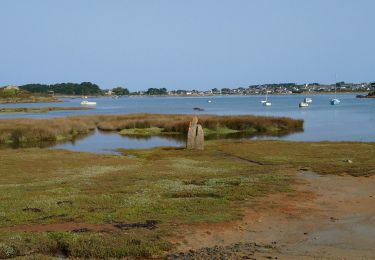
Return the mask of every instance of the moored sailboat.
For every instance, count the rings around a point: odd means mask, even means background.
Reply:
[[[268,101],[268,91],[266,91],[266,96],[265,100],[263,100],[260,102],[264,105],[262,106],[271,106],[272,104],[272,103]]]
[[[340,104],[340,100],[337,98],[336,93],[336,86],[337,86],[335,83],[335,93],[334,98],[331,99],[330,102],[331,105],[336,105]],[[337,79],[336,80],[337,82]]]

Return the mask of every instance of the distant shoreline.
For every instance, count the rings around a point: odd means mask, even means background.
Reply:
[[[5,99],[0,99],[0,105],[15,104],[40,103],[45,103],[66,102],[62,99],[73,99],[96,98],[115,98],[116,96],[100,95],[91,96],[71,95],[56,95],[52,97],[39,97],[27,98]],[[184,95],[131,95],[117,96],[119,98],[125,98],[142,97],[146,98],[159,97],[174,98],[172,97],[189,98],[195,98],[199,97],[204,98],[227,97],[231,96],[234,97],[254,97],[258,96],[261,97],[265,94],[253,94],[249,95],[241,94],[194,94],[188,95]],[[291,93],[293,94],[285,93],[268,93],[269,96],[306,96],[325,95],[329,96],[335,94],[331,92],[326,92],[322,93],[318,92],[312,92],[310,93]],[[353,95],[357,95],[357,98],[375,98],[375,96],[370,96],[366,95],[362,92],[340,92],[336,95],[347,95],[351,94]]]
[[[210,94],[191,94],[189,95],[183,94],[179,95],[127,95],[117,96],[118,97],[120,98],[125,97],[210,97],[231,96],[263,96],[266,94]],[[311,92],[309,93],[270,93],[267,95],[272,96],[277,96],[298,95],[332,95],[335,93],[331,92]],[[55,95],[56,98],[69,98],[73,99],[94,98],[100,98],[105,97],[112,98],[116,97],[116,95],[103,95],[87,96],[83,97],[80,95]],[[368,93],[366,92],[339,92],[335,94],[341,95],[339,94],[351,94],[355,95],[357,94]]]

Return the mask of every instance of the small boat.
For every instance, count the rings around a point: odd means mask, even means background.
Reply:
[[[270,102],[265,102],[264,101],[263,106],[272,106],[272,103]]]
[[[83,100],[80,104],[84,106],[95,106],[96,104],[96,102],[84,100],[84,102]]]
[[[336,96],[336,84],[335,87],[335,93],[334,98],[331,99],[330,102],[331,105],[337,105],[341,102],[340,101]]]
[[[263,100],[260,102],[264,105],[262,106],[271,106],[272,104],[272,103],[268,101],[268,91],[266,91],[266,96],[265,100]]]
[[[212,100],[207,100],[208,103],[212,103]]]
[[[204,111],[204,109],[199,107],[194,107],[194,110],[199,111]]]
[[[303,101],[304,102],[300,102],[299,105],[300,108],[308,107],[310,105],[308,103]]]
[[[340,100],[336,98],[334,98],[330,100],[330,104],[333,105],[338,105],[340,102]]]
[[[304,99],[304,103],[312,103],[312,98],[305,97]]]

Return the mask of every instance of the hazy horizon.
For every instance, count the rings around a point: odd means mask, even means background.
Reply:
[[[323,84],[330,84],[337,81],[354,82],[375,82],[375,54],[373,45],[375,22],[372,18],[375,2],[370,0],[351,1],[347,0],[318,1],[248,1],[244,0],[230,1],[195,1],[170,0],[148,1],[144,0],[130,1],[67,0],[58,2],[45,0],[1,0],[0,5],[0,26],[1,30],[0,55],[0,86],[10,84],[77,82],[89,81],[97,84],[103,89],[123,86],[132,91],[143,90],[151,87],[173,89],[201,89],[245,87],[250,85],[293,82],[301,84],[317,82]]]

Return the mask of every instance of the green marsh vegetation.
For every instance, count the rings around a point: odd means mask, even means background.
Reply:
[[[0,144],[16,145],[23,146],[23,145],[30,146],[37,146],[43,143],[71,140],[81,135],[87,134],[96,129],[95,121],[87,118],[73,118],[67,117],[65,118],[43,119],[0,119]]]
[[[145,150],[120,150],[124,156],[106,155],[34,148],[20,149],[0,149],[0,257],[12,257],[22,255],[40,257],[62,254],[68,257],[102,258],[141,257],[160,257],[174,248],[168,241],[169,236],[183,233],[186,226],[201,223],[219,223],[241,218],[244,210],[249,207],[256,207],[256,199],[272,193],[286,192],[293,193],[294,174],[302,167],[323,174],[348,174],[356,176],[370,176],[375,174],[375,143],[322,142],[316,143],[305,143],[277,141],[250,141],[216,140],[206,142],[206,151],[191,151],[179,148],[164,147]],[[147,227],[147,221],[155,223],[155,226]],[[348,164],[345,159],[351,159],[354,163]]]
[[[59,100],[45,93],[31,93],[25,90],[9,89],[0,89],[0,104],[3,103],[29,103],[50,102],[58,102]]]
[[[37,146],[42,142],[55,142],[65,140],[72,140],[77,136],[89,133],[96,129],[104,131],[115,131],[125,135],[133,135],[146,136],[168,134],[186,134],[188,129],[189,123],[192,119],[194,115],[138,114],[130,114],[126,115],[105,115],[83,116],[75,116],[63,118],[41,119],[0,119],[0,144],[16,144],[32,146]],[[282,118],[245,115],[247,116],[226,116],[200,115],[199,121],[205,129],[207,135],[217,134],[238,133],[270,134],[289,133],[299,131],[303,131],[303,121],[289,118]]]

